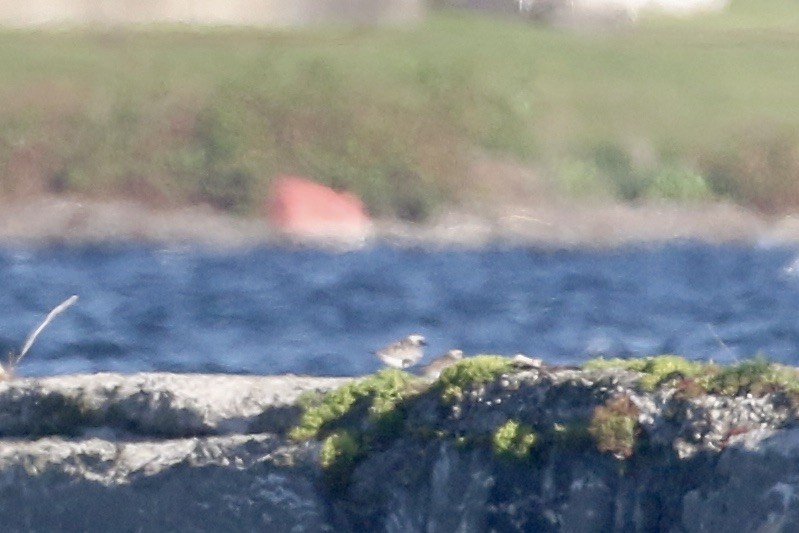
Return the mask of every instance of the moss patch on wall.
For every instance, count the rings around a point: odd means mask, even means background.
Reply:
[[[418,392],[414,385],[419,380],[409,373],[394,369],[386,369],[375,374],[353,382],[322,395],[304,395],[299,401],[304,410],[299,424],[289,432],[290,439],[299,440],[306,440],[322,436],[337,422],[342,421],[359,402],[371,420],[379,422],[386,417],[391,418],[391,413],[398,402]]]
[[[623,459],[630,457],[633,453],[636,441],[638,409],[626,395],[619,395],[608,400],[602,405],[597,406],[594,410],[589,423],[588,432],[594,439],[599,451],[612,453],[616,458]]]
[[[514,420],[508,420],[494,431],[492,438],[492,448],[496,456],[504,459],[519,460],[524,460],[528,458],[533,447],[537,443],[538,437],[533,428]]]
[[[501,375],[510,372],[513,368],[510,358],[493,355],[479,355],[472,357],[466,358],[443,370],[435,385],[441,392],[442,399],[448,403],[452,403],[461,398],[465,387],[481,384],[495,379]]]
[[[388,450],[401,438],[413,444],[447,440],[462,449],[487,451],[496,460],[525,463],[552,453],[602,453],[623,461],[647,449],[648,436],[639,422],[640,411],[633,399],[640,394],[650,394],[660,388],[669,388],[678,409],[683,400],[703,394],[760,396],[774,392],[784,392],[795,405],[799,405],[799,370],[773,363],[760,356],[726,367],[670,355],[630,359],[596,359],[585,363],[586,379],[576,379],[573,370],[548,369],[545,364],[540,370],[515,370],[509,357],[482,355],[467,358],[444,370],[437,381],[430,383],[402,371],[391,369],[357,380],[330,392],[303,396],[300,401],[303,411],[300,422],[289,434],[296,440],[318,439],[321,443],[320,460],[328,486],[336,490],[345,490],[357,465],[373,453]],[[620,376],[613,369],[640,373],[637,384],[633,380],[631,389],[608,396],[607,382]],[[517,390],[523,402],[513,397]],[[495,381],[507,374],[508,380]]]

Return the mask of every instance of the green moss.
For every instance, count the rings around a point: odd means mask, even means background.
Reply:
[[[638,384],[643,391],[651,391],[672,377],[681,378],[675,385],[683,396],[694,397],[707,392],[729,395],[753,394],[757,396],[776,391],[783,391],[799,395],[799,371],[795,368],[770,362],[766,357],[760,355],[733,365],[724,367],[713,364],[691,361],[677,355],[663,355],[651,357],[632,359],[613,358],[609,359],[600,358],[589,360],[583,364],[583,369],[625,369],[644,373]]]
[[[442,390],[442,397],[446,402],[451,403],[462,396],[464,388],[471,385],[492,381],[504,373],[512,371],[512,363],[508,358],[494,355],[480,355],[464,359],[453,365],[444,369],[435,384]]]
[[[660,383],[672,376],[691,377],[700,374],[703,370],[704,364],[697,362],[688,360],[683,357],[672,355],[663,355],[655,357],[647,358],[644,367],[642,371],[646,374],[640,381],[640,385],[642,389],[650,391],[655,389]]]
[[[353,463],[359,452],[360,447],[357,439],[350,431],[339,431],[331,434],[324,439],[320,451],[320,463],[323,468],[328,469],[338,465]]]
[[[683,378],[694,377],[704,372],[706,367],[702,363],[688,360],[683,357],[675,355],[662,355],[650,357],[633,359],[625,359],[617,358],[609,359],[599,358],[590,360],[583,364],[583,369],[604,369],[617,368],[641,372],[646,375],[641,378],[639,385],[643,390],[652,391],[664,381],[673,376],[679,376]]]
[[[520,460],[528,458],[533,447],[537,440],[537,436],[531,427],[520,423],[514,420],[509,420],[497,428],[492,435],[492,448],[496,456],[507,459]]]
[[[303,395],[299,401],[304,410],[300,423],[289,432],[290,439],[305,440],[320,436],[320,432],[326,426],[344,417],[360,399],[367,402],[369,416],[380,424],[390,424],[395,425],[396,421],[392,419],[391,412],[399,401],[416,392],[414,385],[416,378],[405,372],[393,369],[386,369],[365,378],[354,381],[320,396],[312,395]]]
[[[765,356],[759,355],[753,358],[728,367],[719,368],[714,374],[705,377],[700,381],[706,389],[711,392],[730,395],[739,395],[752,394],[758,397],[777,390],[795,393],[799,393],[799,375],[796,368],[781,365],[770,362]]]
[[[636,436],[638,409],[625,394],[610,399],[602,405],[596,407],[589,422],[588,431],[593,438],[599,451],[612,453],[616,457],[620,459],[626,458],[632,455],[634,449]]]
[[[327,436],[322,443],[319,460],[323,470],[322,474],[326,487],[333,493],[344,491],[350,483],[351,477],[358,460],[363,455],[363,446],[358,436],[349,431],[344,430],[334,432]]]
[[[405,427],[405,411],[397,406],[400,402],[419,393],[418,378],[397,369],[386,369],[323,394],[312,392],[302,394],[296,402],[304,410],[299,423],[289,431],[289,437],[295,440],[322,439],[319,460],[324,472],[325,487],[334,492],[346,489],[358,460],[369,450],[382,446],[396,438]]]

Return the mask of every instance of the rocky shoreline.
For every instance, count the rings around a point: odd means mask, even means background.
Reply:
[[[636,360],[601,360],[582,368],[514,367],[509,358],[480,356],[465,358],[432,383],[392,369],[359,379],[282,376],[184,375],[151,373],[130,375],[106,374],[17,379],[0,383],[0,520],[8,531],[48,531],[65,528],[84,531],[161,529],[215,531],[222,529],[292,531],[793,531],[799,523],[799,427],[799,370],[756,360],[723,369],[668,356]]]
[[[793,245],[799,243],[799,217],[788,215],[768,217],[731,204],[719,203],[684,205],[660,203],[638,204],[600,204],[553,201],[490,208],[454,208],[421,225],[389,220],[376,220],[368,232],[343,235],[332,234],[303,237],[283,234],[258,217],[236,217],[202,206],[173,209],[157,209],[130,201],[94,201],[55,197],[41,197],[29,201],[4,204],[0,210],[0,242],[33,245],[60,243],[103,243],[136,242],[160,244],[182,244],[229,248],[268,244],[303,244],[350,249],[377,242],[405,245],[478,247],[494,243],[567,247],[609,247],[630,244],[692,239],[714,243],[735,242],[769,245]]]

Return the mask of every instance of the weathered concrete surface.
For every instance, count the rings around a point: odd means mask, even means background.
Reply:
[[[104,374],[16,380],[0,384],[0,519],[5,531],[226,531],[621,531],[797,531],[799,524],[799,437],[797,404],[777,390],[761,396],[687,395],[668,385],[647,393],[636,386],[640,373],[616,370],[591,371],[545,368],[514,373],[467,390],[457,404],[441,403],[440,391],[432,389],[404,403],[401,432],[370,447],[354,466],[349,483],[332,490],[318,462],[319,442],[293,443],[284,434],[300,413],[291,405],[304,390],[328,390],[349,381],[341,378],[152,374]],[[622,461],[586,442],[546,440],[546,429],[584,424],[598,405],[619,394],[629,397],[637,412],[637,437],[641,442],[630,457]],[[506,420],[516,420],[537,429],[540,439],[528,460],[514,462],[496,457],[487,436]],[[464,445],[452,437],[466,436],[472,444]]]
[[[267,432],[281,434],[295,422],[300,410],[294,404],[300,393],[309,390],[329,390],[350,380],[346,378],[319,378],[299,376],[248,376],[154,373],[128,375],[101,373],[101,374],[19,379],[0,383],[0,437],[34,436],[52,434],[81,435],[98,431],[162,437],[176,437]]]
[[[312,449],[286,446],[277,438],[265,435],[254,435],[133,442],[120,442],[97,439],[71,441],[58,438],[47,438],[31,442],[7,441],[0,444],[0,519],[4,531],[327,531],[326,505],[315,485],[317,474]]]
[[[344,383],[345,379],[286,376],[269,377],[159,374],[98,374],[16,380],[0,383],[0,501],[0,520],[4,531],[223,531],[330,531],[324,494],[318,490],[317,445],[289,443],[281,434],[295,422],[299,410],[292,405],[304,390],[326,390]]]
[[[732,447],[721,456],[714,473],[714,478],[724,483],[707,484],[686,494],[683,501],[682,519],[686,532],[715,531],[731,531],[788,532],[799,531],[799,485],[796,480],[799,457],[799,429],[794,428],[776,432],[765,430],[760,433],[764,440],[753,439],[750,443],[743,442]],[[720,509],[730,509],[730,512],[719,512]]]
[[[569,427],[586,419],[597,404],[616,394],[629,395],[638,410],[639,435],[646,441],[629,459],[621,461],[577,442],[543,443],[530,462],[501,461],[485,446],[461,446],[451,440],[400,439],[387,448],[368,455],[354,471],[352,484],[341,501],[354,530],[395,531],[670,531],[795,531],[799,520],[799,430],[792,428],[797,419],[797,408],[777,392],[759,398],[706,395],[684,397],[669,387],[650,393],[634,389],[635,373],[564,370],[555,372],[532,372],[499,380],[472,393],[462,403],[443,413],[424,399],[410,407],[406,428],[420,429],[433,424],[437,431],[452,435],[486,435],[505,420],[515,419],[536,428]]]

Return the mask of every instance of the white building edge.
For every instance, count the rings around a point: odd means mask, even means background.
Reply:
[[[689,15],[702,12],[710,12],[724,10],[728,5],[730,0],[518,0],[518,9],[522,12],[530,13],[542,10],[557,10],[563,12],[569,12],[575,15],[606,13],[624,13],[633,19],[646,12],[680,15]]]
[[[426,0],[5,0],[0,3],[0,25],[8,27],[91,26],[154,24],[179,24],[221,26],[260,26],[283,27],[331,23],[382,24],[400,24],[418,21],[424,16]]]

